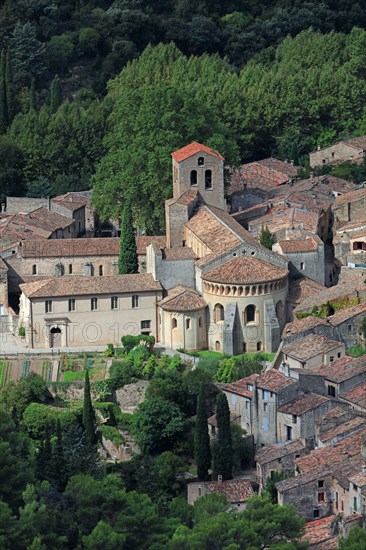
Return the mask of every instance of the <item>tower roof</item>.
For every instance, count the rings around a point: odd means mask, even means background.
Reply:
[[[197,142],[192,142],[192,143],[178,150],[171,153],[172,157],[179,163],[196,154],[202,152],[209,154],[218,158],[224,160],[220,153],[204,145]]]

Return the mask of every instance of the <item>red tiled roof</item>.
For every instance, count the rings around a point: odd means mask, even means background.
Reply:
[[[260,374],[255,373],[251,375],[242,379],[238,380],[223,387],[223,390],[232,393],[246,397],[251,398],[253,392],[250,390],[248,390],[248,384],[253,385],[255,381],[259,378]]]
[[[178,163],[200,152],[204,152],[211,155],[219,158],[222,160],[224,160],[220,153],[204,145],[197,142],[192,142],[192,143],[182,148],[171,153],[172,156]]]
[[[197,258],[195,254],[192,249],[193,248],[187,247],[175,247],[173,248],[164,248],[162,252],[163,254],[163,259],[172,261],[177,260],[194,260]]]
[[[207,304],[195,289],[181,286],[178,286],[168,291],[168,295],[161,301],[160,301],[159,305],[163,310],[176,312],[185,311],[193,311],[205,308],[207,307]]]
[[[299,440],[288,442],[284,444],[274,445],[266,445],[263,447],[258,449],[255,456],[255,461],[263,465],[278,459],[282,458],[291,454],[296,453],[305,449],[304,444]]]
[[[303,252],[316,252],[321,242],[319,238],[311,237],[313,238],[308,238],[297,240],[280,240],[278,243],[281,248],[283,253],[286,254],[296,253]]]
[[[137,252],[138,255],[145,255],[146,253],[146,248],[149,244],[154,243],[159,247],[157,248],[163,249],[166,245],[166,237],[164,236],[136,236],[136,240]]]
[[[320,291],[326,290],[326,287],[320,283],[311,279],[307,277],[302,277],[302,278],[291,281],[290,282],[288,297],[288,301],[295,304],[299,304],[305,299],[315,295]]]
[[[309,548],[324,550],[330,550],[337,549],[339,545],[339,540],[337,536],[333,534],[336,516],[332,515],[327,517],[315,520],[305,524],[305,533],[301,540],[309,543]]]
[[[366,408],[366,381],[339,395],[340,398],[363,408]]]
[[[288,270],[265,261],[258,258],[246,256],[239,256],[203,274],[202,279],[206,281],[212,282],[232,284],[238,284],[267,283],[281,279],[288,275]]]
[[[322,432],[319,436],[319,438],[324,444],[335,438],[339,438],[342,434],[344,436],[348,433],[355,432],[363,428],[366,422],[365,417],[357,416],[347,421]]]
[[[208,492],[215,493],[224,494],[229,502],[234,503],[239,503],[244,502],[250,498],[254,493],[252,486],[250,481],[246,480],[228,480],[220,482],[218,481],[204,482],[200,482],[199,484],[204,486]]]
[[[340,143],[344,143],[354,148],[366,150],[366,136],[360,136],[358,137],[354,137],[347,140],[342,140],[344,141]]]
[[[329,326],[327,319],[324,319],[309,315],[311,316],[301,319],[296,319],[292,322],[285,325],[282,335],[283,338],[286,338],[286,336],[295,335],[306,331],[311,330],[319,326]]]
[[[318,369],[317,372],[323,376],[327,379],[332,381],[338,383],[348,380],[365,372],[366,372],[366,361],[364,357],[353,358],[348,356],[344,357],[336,360]]]
[[[198,189],[196,189],[192,188],[187,190],[177,198],[172,198],[167,200],[165,203],[169,205],[174,204],[180,204],[184,206],[188,206],[189,204],[193,202],[199,197],[199,193]]]
[[[329,323],[333,326],[337,326],[341,324],[355,316],[361,314],[365,312],[366,314],[366,303],[362,303],[357,305],[339,310],[329,317],[328,318]]]
[[[293,400],[279,407],[278,406],[278,411],[284,413],[300,416],[323,405],[331,400],[324,396],[312,393],[308,393],[300,396]]]
[[[257,387],[268,391],[277,392],[283,388],[291,385],[297,382],[295,380],[285,376],[279,372],[275,369],[271,369],[263,373],[259,377],[256,382]]]
[[[357,201],[366,201],[366,187],[362,187],[362,188],[351,191],[342,195],[337,196],[335,200],[334,207],[335,209],[339,206]]]
[[[328,340],[325,336],[320,336],[313,334],[311,334],[288,344],[284,346],[282,350],[283,354],[292,357],[301,361],[306,361],[311,358],[342,346],[340,342],[333,340]]]
[[[154,280],[151,274],[131,274],[125,275],[96,277],[92,276],[59,276],[20,285],[21,290],[29,298],[47,298],[67,296],[98,295],[109,294],[116,294],[134,292],[161,291],[162,288],[159,282]]]

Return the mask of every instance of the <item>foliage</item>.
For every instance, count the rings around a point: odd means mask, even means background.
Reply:
[[[83,408],[82,417],[82,421],[86,436],[86,437],[90,444],[94,444],[96,440],[96,436],[95,429],[96,431],[95,420],[95,415],[92,404],[91,397],[90,388],[89,371],[87,368],[85,372],[84,395]]]
[[[155,453],[170,449],[179,436],[181,436],[185,429],[185,420],[183,415],[179,408],[175,403],[156,397],[147,399],[138,406],[133,416],[132,432],[136,442],[144,453]]]
[[[277,499],[278,493],[276,487],[276,483],[285,479],[286,479],[286,477],[283,472],[273,472],[272,474],[267,480],[265,487],[265,493],[268,493],[270,499],[273,504],[276,504],[278,501],[278,497]]]
[[[138,267],[137,248],[133,226],[131,206],[128,202],[126,202],[123,209],[121,234],[120,241],[120,248],[118,264],[119,274],[132,274],[138,272]]]
[[[24,433],[18,431],[10,416],[0,408],[0,499],[10,506],[15,511],[21,502],[22,491],[25,489],[27,483],[32,482],[32,470],[31,465],[32,457],[28,439]]]
[[[216,417],[218,434],[213,446],[213,457],[212,478],[215,482],[220,474],[223,480],[232,479],[232,461],[233,457],[232,448],[232,438],[230,424],[230,412],[226,396],[223,392],[220,392],[217,397],[216,404]]]
[[[23,169],[25,161],[23,152],[16,142],[4,136],[0,136],[0,200],[4,201],[7,196],[17,195],[20,196],[24,194],[25,188],[25,183],[23,175]]]
[[[273,238],[271,233],[268,228],[268,226],[264,227],[263,224],[260,233],[260,244],[266,248],[271,250],[273,245]]]
[[[225,383],[230,383],[254,373],[259,373],[263,368],[263,358],[262,354],[258,354],[252,357],[248,357],[245,355],[234,357],[227,357],[221,360],[218,368],[215,374],[215,378],[218,382]]]
[[[206,409],[205,388],[203,384],[202,384],[197,403],[195,434],[194,445],[195,443],[194,452],[195,460],[197,468],[197,473],[199,480],[206,480],[208,477],[208,471],[211,465],[211,459],[210,440],[208,431],[207,414]]]
[[[356,527],[351,528],[347,537],[342,539],[341,540],[339,546],[339,550],[366,550],[366,534],[364,530],[359,526],[354,526]]]
[[[348,349],[347,352],[351,357],[358,357],[362,356],[366,354],[366,347],[365,347],[360,344],[355,344],[355,345]]]
[[[80,409],[71,410],[66,408],[59,408],[53,407],[39,403],[33,402],[26,407],[23,416],[23,426],[32,438],[37,439],[41,439],[45,437],[45,433],[48,428],[51,428],[51,435],[56,432],[56,426],[59,421],[63,429],[69,429],[80,425]]]
[[[239,425],[235,423],[231,423],[232,452],[232,462],[234,470],[240,470],[247,467],[251,467],[253,465],[254,457],[254,445],[251,437],[246,437],[246,432]]]
[[[103,424],[99,427],[99,428],[104,438],[111,441],[115,445],[120,445],[125,442],[123,437],[117,428]]]
[[[25,332],[26,334],[25,327],[26,326],[20,326],[18,330],[18,335],[21,337],[25,337]]]
[[[16,382],[8,382],[0,391],[0,404],[6,411],[10,413],[17,422],[21,421],[24,412],[29,404],[34,403],[44,404],[42,403],[52,402],[52,397],[43,378],[34,373],[30,373],[26,378]]]

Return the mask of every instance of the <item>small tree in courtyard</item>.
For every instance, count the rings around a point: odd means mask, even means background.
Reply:
[[[271,250],[273,244],[272,235],[267,226],[266,227],[262,226],[260,234],[260,243],[265,247]]]
[[[131,207],[129,203],[125,203],[122,218],[122,224],[120,242],[119,265],[119,274],[132,274],[138,272],[138,263],[136,241],[133,227]]]

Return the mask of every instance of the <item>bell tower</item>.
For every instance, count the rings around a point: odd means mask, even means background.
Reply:
[[[220,153],[200,143],[194,142],[172,153],[173,181],[173,198],[177,199],[184,193],[190,189],[197,189],[204,202],[208,205],[226,211],[226,201],[224,197],[224,159]]]

